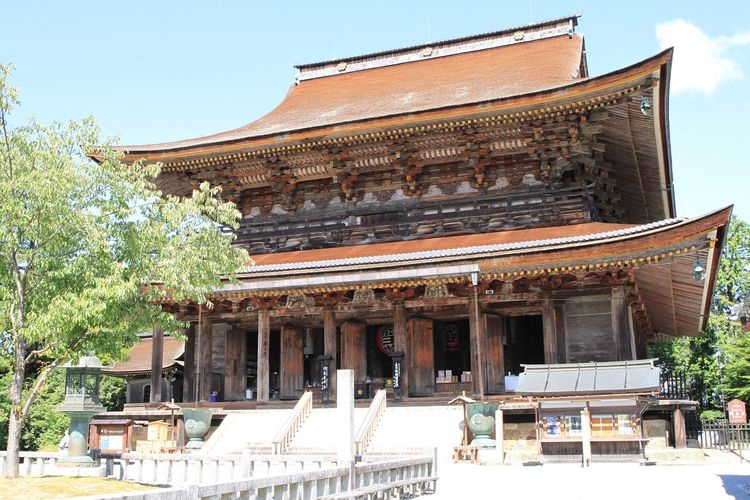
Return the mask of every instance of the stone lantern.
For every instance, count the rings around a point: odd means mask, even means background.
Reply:
[[[68,415],[71,421],[70,428],[68,456],[59,461],[58,465],[77,466],[98,466],[87,453],[88,443],[89,420],[92,416],[106,410],[99,402],[99,389],[101,362],[96,356],[81,356],[77,364],[66,363],[63,367],[66,371],[65,393],[64,402],[57,406],[57,410]]]

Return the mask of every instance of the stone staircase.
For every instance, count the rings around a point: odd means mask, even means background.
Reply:
[[[389,453],[419,448],[438,448],[438,455],[440,459],[447,460],[452,456],[453,447],[460,444],[463,432],[459,426],[463,419],[463,410],[461,406],[429,406],[409,407],[401,406],[399,407],[388,407],[366,452],[374,454],[381,453]]]
[[[289,446],[286,451],[287,454],[311,454],[336,453],[336,447],[335,442],[332,438],[332,434],[336,432],[337,421],[335,408],[324,408],[316,409],[314,408]],[[367,412],[367,408],[355,408],[354,413],[354,425],[355,433],[363,421]]]
[[[244,450],[249,450],[255,453],[272,453],[272,441],[278,431],[291,414],[292,409],[265,409],[263,410],[233,411],[228,413],[220,425],[209,438],[202,450],[203,454],[217,455],[230,454],[241,454]]]

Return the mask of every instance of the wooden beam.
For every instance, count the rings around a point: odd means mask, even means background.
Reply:
[[[198,351],[197,362],[198,384],[197,401],[208,401],[211,393],[212,361],[213,337],[213,327],[211,318],[204,314],[198,327],[199,333],[196,346]]]
[[[544,355],[545,363],[551,364],[558,363],[558,350],[555,314],[553,303],[549,297],[545,297],[542,302],[543,339],[544,349]]]
[[[186,337],[184,356],[183,395],[182,401],[187,402],[195,401],[195,391],[196,369],[195,357],[196,335],[196,327],[195,323],[190,323],[185,333]]]
[[[270,318],[268,309],[258,309],[258,322],[257,377],[257,401],[268,401],[270,395],[269,378],[270,364],[269,360],[270,342]]]
[[[324,342],[324,354],[331,356],[329,374],[329,388],[333,388],[335,393],[336,382],[337,360],[338,353],[337,338],[337,330],[335,312],[333,306],[326,306],[323,312]]]
[[[625,293],[623,287],[613,287],[611,291],[611,305],[612,329],[616,347],[616,352],[617,360],[631,360],[635,358],[631,348],[631,337],[630,333],[629,312]]]
[[[152,339],[151,371],[150,380],[151,387],[150,396],[150,403],[159,403],[162,399],[161,395],[162,389],[163,347],[164,329],[159,325],[154,325]]]
[[[486,385],[484,369],[486,361],[485,352],[483,348],[486,344],[486,332],[484,328],[484,323],[481,321],[477,291],[477,286],[472,286],[472,292],[469,297],[469,316],[470,338],[472,390],[474,394],[480,397],[484,397]]]

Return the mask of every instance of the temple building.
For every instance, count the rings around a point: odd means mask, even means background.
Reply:
[[[237,284],[227,283],[212,294],[213,307],[167,303],[163,306],[190,324],[185,345],[183,401],[207,400],[214,391],[223,401],[244,401],[252,390],[257,401],[299,398],[305,390],[333,387],[336,368],[353,369],[359,387],[395,387],[405,399],[466,393],[481,397],[509,394],[525,366],[580,364],[581,373],[597,373],[597,363],[639,361],[638,370],[651,373],[646,344],[657,339],[698,334],[705,326],[731,206],[693,219],[676,217],[670,147],[668,109],[671,49],[602,76],[589,76],[584,38],[577,31],[577,15],[518,28],[354,57],[297,66],[298,76],[283,101],[266,115],[238,129],[200,138],[160,144],[122,147],[126,161],[160,161],[165,166],[157,182],[163,192],[187,197],[201,181],[222,186],[224,199],[234,201],[244,215],[235,242],[250,251],[255,264],[239,271]],[[158,402],[161,369],[154,367],[149,395]],[[580,399],[580,388],[571,387],[561,393]],[[641,392],[659,392],[650,377]]]

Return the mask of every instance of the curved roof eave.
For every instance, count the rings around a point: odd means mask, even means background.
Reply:
[[[126,161],[134,161],[140,159],[171,162],[189,158],[200,158],[216,153],[236,152],[282,146],[331,136],[344,137],[370,130],[385,129],[396,126],[412,126],[417,123],[456,119],[460,117],[488,115],[505,111],[532,109],[554,102],[588,94],[594,95],[648,76],[657,71],[668,80],[672,49],[668,49],[654,56],[624,68],[599,76],[506,98],[478,101],[467,104],[432,108],[424,110],[350,121],[310,128],[293,129],[271,134],[238,137],[234,135],[248,126],[217,134],[183,141],[146,145],[119,146],[114,149],[124,152]],[[668,139],[666,99],[662,97],[659,101],[660,109],[653,113],[654,119],[661,121],[659,128],[662,132],[664,147],[668,151]]]

